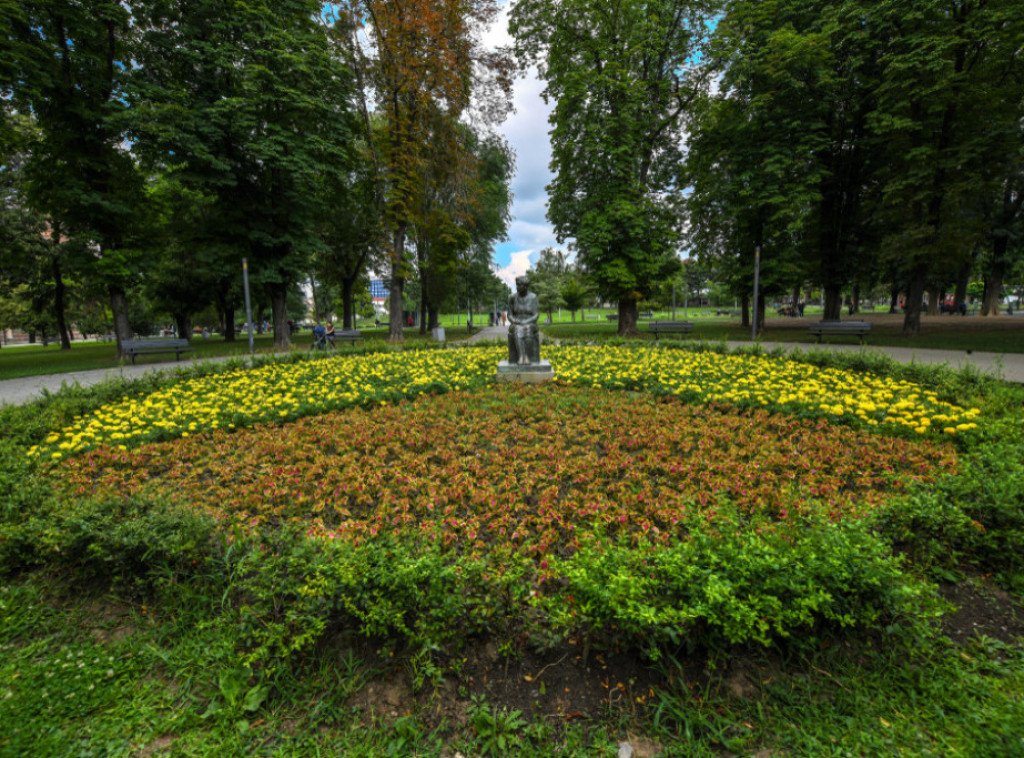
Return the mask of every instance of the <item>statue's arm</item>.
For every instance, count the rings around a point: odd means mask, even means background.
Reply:
[[[538,323],[540,314],[539,301],[536,296],[532,296],[528,302],[530,312],[528,317],[525,318],[520,321],[521,324],[526,325],[534,324]]]
[[[510,297],[507,307],[507,315],[510,325],[520,325],[524,323],[522,319],[516,314],[516,297],[514,295]]]

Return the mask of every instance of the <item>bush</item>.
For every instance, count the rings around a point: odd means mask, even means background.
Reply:
[[[100,579],[126,583],[135,588],[148,587],[157,576],[186,572],[210,554],[215,545],[213,538],[215,522],[212,517],[195,508],[140,498],[108,499],[80,499],[42,507],[23,522],[9,522],[0,526],[0,570],[9,573],[40,563],[62,567],[86,579]]]
[[[764,645],[819,624],[866,627],[905,615],[918,616],[930,613],[926,586],[906,576],[886,545],[861,525],[808,521],[781,532],[695,534],[688,540],[665,548],[592,545],[553,569],[564,585],[564,592],[548,594],[540,602],[556,627],[569,634],[602,639],[611,644],[641,647],[656,658],[662,645],[685,641],[709,644],[757,642]]]

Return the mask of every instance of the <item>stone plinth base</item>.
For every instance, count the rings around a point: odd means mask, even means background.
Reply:
[[[498,366],[496,380],[500,383],[519,383],[526,384],[541,383],[554,379],[555,375],[548,361],[543,360],[538,363],[522,365],[511,364],[507,361],[501,361]]]

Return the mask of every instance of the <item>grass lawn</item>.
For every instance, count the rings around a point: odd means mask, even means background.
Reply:
[[[59,344],[14,346],[0,349],[0,380],[39,375],[65,373],[116,367],[122,364],[115,358],[116,350],[114,343],[75,341],[70,351],[61,350]],[[227,342],[217,335],[207,339],[193,338],[190,342],[193,351],[185,355],[195,360],[226,356],[244,356],[248,354],[248,335],[239,335],[234,342]],[[274,353],[273,334],[254,335],[254,352],[261,355]],[[138,355],[136,364],[173,364],[173,357],[168,354]],[[375,342],[385,343],[387,336],[386,328],[361,329],[366,343]],[[294,348],[307,351],[312,344],[312,335],[307,331],[296,334],[293,338]],[[432,342],[431,335],[420,335],[418,329],[406,329],[405,334],[408,344]],[[449,337],[454,340],[468,335],[463,326],[453,331]]]
[[[626,741],[638,756],[809,755],[1015,756],[1024,753],[1024,429],[1020,422],[1024,388],[965,373],[873,362],[869,373],[857,356],[817,354],[812,363],[714,350],[649,350],[645,344],[549,347],[558,382],[540,387],[493,386],[502,347],[396,351],[372,340],[365,350],[323,356],[305,351],[263,358],[254,367],[214,366],[167,383],[153,378],[64,390],[37,403],[0,412],[0,756],[124,755],[615,756]]]
[[[867,313],[845,318],[872,321],[872,329],[865,341],[866,346],[889,346],[928,349],[987,351],[1001,353],[1024,353],[1024,317],[1000,317],[992,320],[979,317],[922,317],[922,334],[914,338],[902,336],[902,316],[877,313]],[[695,310],[688,318],[695,326],[689,339],[712,341],[719,340],[749,342],[751,337],[750,329],[741,326],[738,318],[703,316]],[[820,317],[812,315],[801,318],[769,318],[760,339],[765,343],[778,342],[816,344],[817,338],[806,331]],[[614,336],[616,329],[614,322],[592,320],[575,324],[562,322],[543,327],[545,333],[557,338],[598,339]],[[826,341],[857,343],[857,337],[825,337]],[[640,320],[640,330],[644,339],[654,340]],[[677,313],[677,320],[684,320],[681,311]],[[666,339],[680,339],[676,337],[662,337]],[[660,317],[669,314],[655,314]]]

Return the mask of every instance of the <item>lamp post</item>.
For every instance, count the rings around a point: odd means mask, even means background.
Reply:
[[[753,308],[752,325],[752,341],[756,341],[758,332],[758,301],[759,279],[760,255],[761,249],[759,244],[755,250],[754,283]]]
[[[247,259],[243,257],[243,273],[244,293],[248,331],[249,353],[252,358],[254,351],[253,325],[252,318]]]

